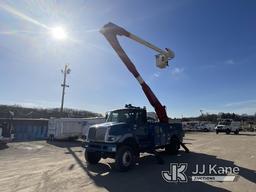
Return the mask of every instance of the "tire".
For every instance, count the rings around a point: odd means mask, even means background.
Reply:
[[[216,131],[216,135],[217,134],[220,132]]]
[[[85,150],[84,154],[85,158],[86,161],[91,164],[96,164],[100,161],[101,157],[99,152],[89,152]]]
[[[132,147],[125,145],[119,147],[116,153],[115,160],[115,165],[117,170],[122,172],[127,171],[132,168],[135,163],[135,153]]]
[[[234,134],[238,135],[239,134],[239,130],[235,130],[237,131],[234,131]]]
[[[174,138],[171,138],[170,144],[169,144],[165,147],[165,151],[169,154],[173,154],[173,155],[177,154],[180,148],[180,142],[176,137],[172,137]]]
[[[226,134],[230,134],[230,129],[227,129],[226,132]]]

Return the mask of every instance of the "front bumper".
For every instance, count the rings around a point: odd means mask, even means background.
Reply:
[[[106,143],[90,142],[83,142],[82,148],[83,147],[87,150],[85,151],[90,151],[94,152],[95,151],[102,152],[106,152],[115,153],[117,148],[117,145],[114,143]]]

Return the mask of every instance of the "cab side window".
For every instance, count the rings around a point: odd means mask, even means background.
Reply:
[[[146,116],[144,112],[142,111],[140,111],[136,113],[136,121],[139,127],[140,126],[141,126],[145,124],[146,122]]]

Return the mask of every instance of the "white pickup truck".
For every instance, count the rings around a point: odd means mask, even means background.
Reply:
[[[239,134],[239,132],[241,129],[241,125],[240,121],[234,121],[230,119],[223,119],[225,120],[221,120],[215,128],[216,134],[218,134],[220,132],[225,132],[226,134],[230,134],[232,132],[235,134]]]

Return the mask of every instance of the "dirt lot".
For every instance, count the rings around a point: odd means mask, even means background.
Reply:
[[[256,191],[256,135],[251,133],[243,133],[239,135],[232,135],[209,133],[187,133],[185,141],[190,149],[191,153],[186,153],[182,151],[177,156],[171,156],[161,153],[165,163],[162,165],[157,164],[155,159],[152,155],[142,154],[139,163],[131,171],[123,173],[117,172],[114,168],[113,160],[109,159],[103,160],[97,165],[87,165],[83,157],[83,150],[80,142],[60,142],[48,143],[44,141],[23,142],[9,143],[7,147],[2,146],[0,150],[0,192],[15,191],[40,191],[44,192],[51,191],[133,191]],[[238,166],[240,170],[239,174],[240,176],[237,182],[194,182],[190,181],[182,184],[176,183],[168,183],[164,181],[161,175],[161,171],[170,170],[169,164],[174,162],[181,163],[188,163],[189,169],[194,169],[194,164],[216,164],[219,166]]]

